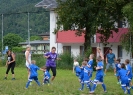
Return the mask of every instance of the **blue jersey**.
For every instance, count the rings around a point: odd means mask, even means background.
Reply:
[[[29,65],[30,72],[30,76],[33,77],[38,76],[37,70],[41,69],[40,68],[34,64],[30,64],[32,65]]]
[[[87,66],[85,66],[84,69],[84,76],[83,80],[85,81],[89,81],[91,72],[91,69]]]
[[[44,78],[46,79],[50,79],[50,77],[51,77],[49,72],[46,70],[44,73]]]
[[[75,70],[76,76],[79,76],[81,72],[81,68],[79,66],[75,66]]]
[[[115,64],[116,70],[117,73],[120,69],[121,71],[121,64],[120,63],[117,63]]]
[[[105,56],[107,57],[107,62],[110,64],[114,63],[115,54],[111,53],[109,53]]]
[[[131,64],[127,64],[126,66],[126,70],[129,72],[128,77],[128,78],[132,79],[132,69],[130,65]]]
[[[80,80],[83,80],[84,76],[84,67],[81,67],[81,71],[79,77]]]
[[[104,74],[103,69],[103,65],[104,67],[103,61],[98,61],[97,66],[98,67],[102,69],[98,69],[96,73],[96,76],[103,76]]]
[[[127,75],[128,71],[124,69],[121,69],[118,74],[118,76],[119,76],[122,83],[123,84],[125,84],[129,82],[128,80],[128,76]]]
[[[93,70],[93,59],[91,59],[90,61],[89,59],[88,65],[91,70]]]

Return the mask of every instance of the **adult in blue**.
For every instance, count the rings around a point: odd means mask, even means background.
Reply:
[[[115,63],[114,63],[116,59],[115,56],[115,55],[116,54],[112,53],[112,49],[109,49],[109,52],[106,56],[106,64],[105,75],[106,73],[110,66],[111,67],[114,69],[114,73],[115,75],[116,71]]]
[[[56,49],[55,47],[52,47],[51,52],[47,52],[44,56],[46,58],[47,58],[46,64],[44,65],[48,68],[47,69],[49,73],[50,68],[53,74],[52,78],[51,79],[52,82],[55,78],[56,74],[56,60],[59,60],[61,58],[57,58],[57,53],[55,53]]]

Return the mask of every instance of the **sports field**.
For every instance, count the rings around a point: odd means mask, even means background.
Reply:
[[[79,91],[80,85],[76,76],[72,72],[71,70],[63,70],[57,69],[57,76],[52,84],[48,85],[42,85],[39,87],[34,81],[32,84],[32,86],[29,86],[29,89],[25,89],[25,85],[27,81],[27,73],[26,68],[22,68],[18,67],[15,68],[16,80],[11,80],[11,73],[9,73],[9,76],[7,80],[3,80],[6,69],[6,67],[0,67],[0,77],[1,75],[0,82],[0,95],[89,95],[89,90],[85,87],[86,88],[82,91]],[[107,93],[104,93],[101,85],[98,85],[96,89],[95,94],[92,95],[125,95],[120,87],[121,86],[117,84],[117,82],[116,78],[113,73],[109,72],[108,72],[104,79],[105,83],[107,87]],[[42,71],[38,71],[39,75],[39,80],[41,83],[42,84],[43,74],[43,72]],[[95,71],[93,74],[93,80],[95,76]],[[131,95],[133,95],[133,91],[131,88]]]

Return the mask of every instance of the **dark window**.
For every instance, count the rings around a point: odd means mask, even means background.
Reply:
[[[110,47],[104,47],[104,59],[106,59],[106,56],[109,52]]]
[[[118,58],[122,58],[122,46],[120,45],[118,45]]]
[[[84,53],[84,46],[80,46],[80,55],[82,55],[83,57]]]
[[[63,46],[63,52],[66,52],[71,54],[71,46]]]

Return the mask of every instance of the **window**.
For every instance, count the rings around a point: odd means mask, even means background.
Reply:
[[[82,55],[83,57],[84,53],[84,46],[80,46],[80,55]]]
[[[120,45],[118,45],[118,58],[122,58],[122,46]]]
[[[63,52],[67,52],[71,54],[71,46],[63,46]]]

